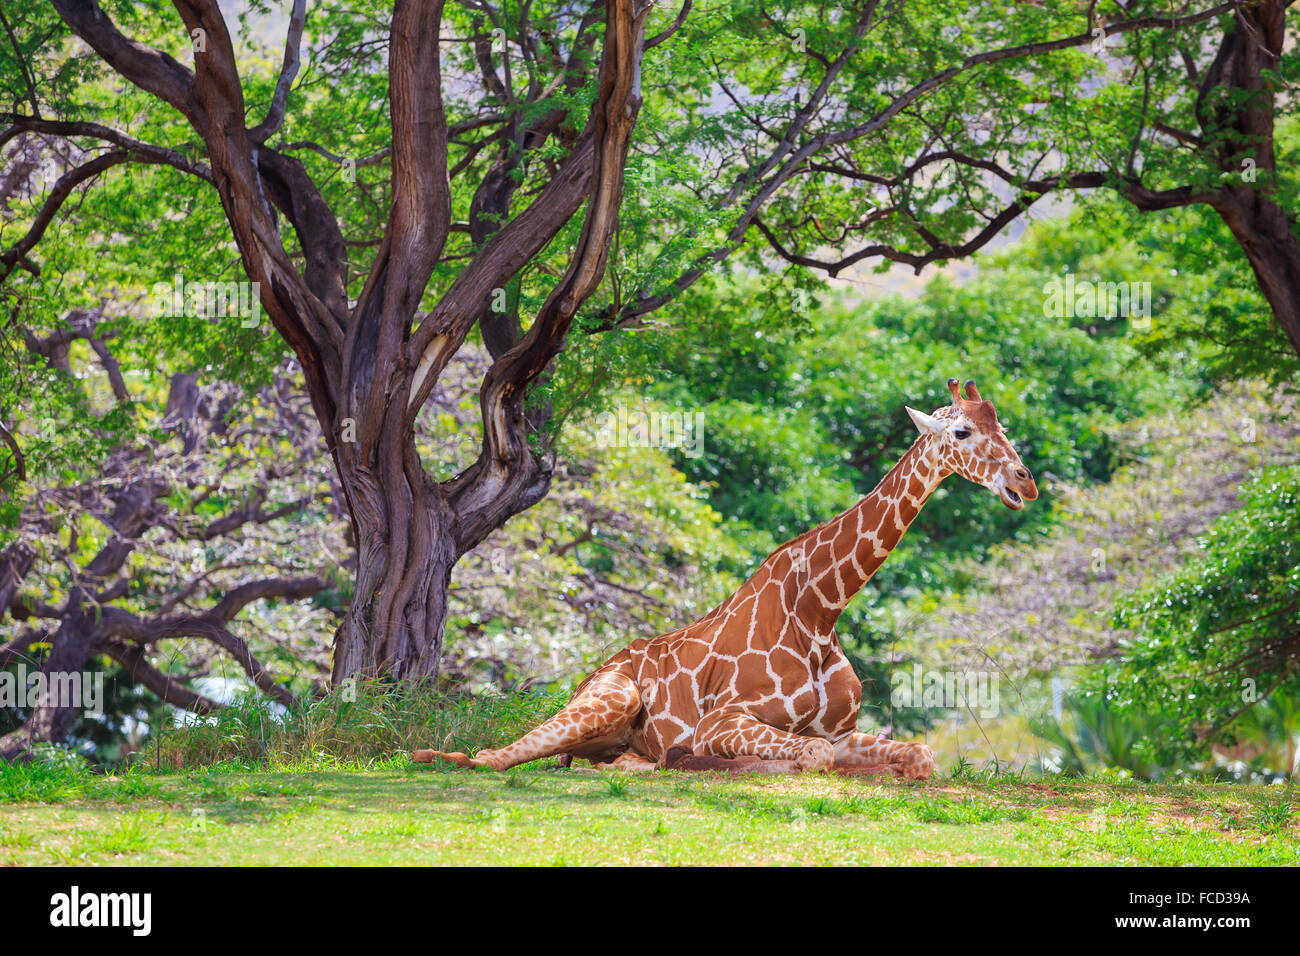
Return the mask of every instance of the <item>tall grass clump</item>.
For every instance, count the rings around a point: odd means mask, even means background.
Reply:
[[[0,804],[15,802],[35,802],[46,803],[63,801],[80,796],[83,789],[83,772],[75,766],[36,759],[30,761],[9,763],[0,760]]]
[[[225,763],[280,766],[367,765],[401,756],[412,749],[429,747],[470,752],[507,743],[561,709],[568,696],[562,693],[528,692],[497,697],[456,695],[417,684],[392,685],[379,681],[357,681],[288,708],[251,694],[206,717],[189,715],[179,724],[165,726],[136,757],[136,763],[156,769],[176,769]]]

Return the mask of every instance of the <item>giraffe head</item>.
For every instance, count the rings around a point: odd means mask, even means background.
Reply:
[[[953,397],[953,404],[928,415],[908,407],[907,412],[921,433],[932,438],[943,471],[955,473],[994,492],[1008,508],[1015,510],[1023,508],[1024,501],[1036,499],[1038,495],[1036,484],[1008,439],[998,420],[992,403],[981,398],[974,381],[966,381],[964,398],[956,379],[949,379],[947,385]]]

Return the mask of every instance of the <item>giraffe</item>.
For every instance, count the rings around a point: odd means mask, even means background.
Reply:
[[[904,406],[920,434],[907,452],[871,493],[840,515],[779,547],[735,593],[695,623],[652,639],[637,639],[587,676],[560,712],[508,746],[467,754],[417,749],[411,759],[426,763],[441,758],[458,766],[503,769],[549,756],[559,756],[565,765],[574,757],[629,770],[718,769],[775,773],[804,771],[885,772],[906,780],[925,779],[936,769],[932,751],[922,743],[895,741],[856,731],[862,688],[840,646],[834,626],[843,609],[886,559],[942,480],[954,473],[991,490],[1009,508],[1018,510],[1039,494],[1035,483],[1005,434],[991,402],[982,399],[974,381],[966,381],[964,397],[956,379],[947,380],[953,403],[929,415]]]

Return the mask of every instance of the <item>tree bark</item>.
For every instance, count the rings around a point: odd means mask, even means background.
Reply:
[[[51,643],[51,650],[41,669],[47,688],[53,686],[59,676],[84,672],[91,656],[95,638],[94,612],[87,608],[82,595],[75,594],[70,600],[76,607],[64,617]],[[81,715],[81,702],[56,699],[38,702],[24,726],[0,738],[0,760],[11,761],[27,758],[33,744],[39,741],[59,742],[65,738]],[[19,693],[25,692],[25,688],[19,687]]]
[[[1240,7],[1235,13],[1235,27],[1228,31],[1200,86],[1196,110],[1205,139],[1216,153],[1217,164],[1229,186],[1215,192],[1209,202],[1233,234],[1250,262],[1260,289],[1295,352],[1300,356],[1300,244],[1296,239],[1293,220],[1277,201],[1275,131],[1278,82],[1276,77],[1285,41],[1285,14],[1291,0],[1272,0]]]
[[[423,357],[413,371],[409,351],[387,350],[377,332],[394,325],[367,310],[403,308],[386,295],[390,274],[376,274],[359,303],[356,330],[349,336],[347,406],[356,412],[357,442],[339,444],[338,468],[349,499],[358,549],[357,584],[353,604],[336,638],[333,678],[336,683],[353,674],[386,675],[396,679],[431,678],[437,675],[443,643],[450,575],[455,562],[508,519],[541,500],[550,484],[550,458],[530,447],[525,402],[530,389],[561,349],[578,308],[595,290],[603,275],[622,196],[624,167],[640,104],[640,67],[646,6],[636,13],[626,0],[609,0],[598,97],[592,111],[591,187],[584,226],[568,269],[542,307],[526,335],[512,344],[514,329],[492,327],[486,334],[500,350],[479,392],[485,427],[483,453],[465,473],[442,485],[433,483],[422,467],[413,439],[414,414],[423,398],[418,380]],[[472,320],[481,318],[484,297],[452,287],[438,307]],[[495,206],[508,206],[510,194],[491,181],[479,198],[476,219]],[[509,230],[497,233],[494,242],[509,242]],[[546,230],[553,233],[564,220],[549,220]],[[392,355],[388,369],[374,359]],[[570,161],[586,155],[576,147]]]
[[[371,677],[384,673],[398,678],[431,678],[437,675],[447,611],[447,598],[452,568],[459,555],[455,545],[454,516],[437,485],[425,474],[410,433],[382,444],[375,468],[344,452],[339,459],[339,475],[348,491],[357,549],[357,567],[354,599],[336,635],[332,678],[336,684],[353,674]],[[387,419],[400,422],[404,409],[394,409]]]
[[[1233,189],[1230,198],[1217,197],[1212,204],[1241,247],[1252,267],[1259,289],[1269,304],[1276,320],[1296,353],[1300,356],[1300,245],[1295,236],[1292,225],[1284,209],[1260,194],[1240,189]]]

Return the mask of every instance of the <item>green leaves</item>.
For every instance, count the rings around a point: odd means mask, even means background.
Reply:
[[[975,378],[998,408],[1003,423],[1030,470],[1070,482],[1106,480],[1117,464],[1108,431],[1114,424],[1149,412],[1187,393],[1196,380],[1172,380],[1140,361],[1121,320],[1081,325],[1070,319],[1043,316],[1044,283],[1063,271],[1152,281],[1157,308],[1168,300],[1169,275],[1149,266],[1132,246],[1104,239],[1079,220],[1036,225],[1031,239],[990,263],[975,280],[961,286],[938,278],[916,299],[889,296],[864,301],[844,291],[809,297],[807,311],[797,311],[798,297],[777,274],[701,286],[665,311],[672,330],[617,335],[627,377],[674,407],[704,411],[708,430],[703,458],[677,460],[689,478],[713,485],[713,505],[751,535],[756,550],[791,537],[844,509],[873,486],[916,437],[901,408],[905,404],[928,410],[950,402],[944,383],[951,376]],[[1046,527],[1051,506],[1036,505],[1016,514],[996,506],[986,491],[953,479],[937,495],[877,579],[886,592],[940,579],[953,556],[984,553],[993,543]]]
[[[1201,541],[1201,554],[1153,589],[1132,596],[1116,609],[1115,624],[1134,630],[1109,690],[1117,708],[1159,716],[1162,734],[1152,736],[1156,752],[1167,757],[1194,755],[1204,757],[1213,742],[1232,742],[1245,714],[1269,700],[1292,701],[1300,690],[1300,678],[1292,664],[1300,648],[1300,466],[1288,465],[1266,469],[1242,488],[1242,507],[1218,520]]]

